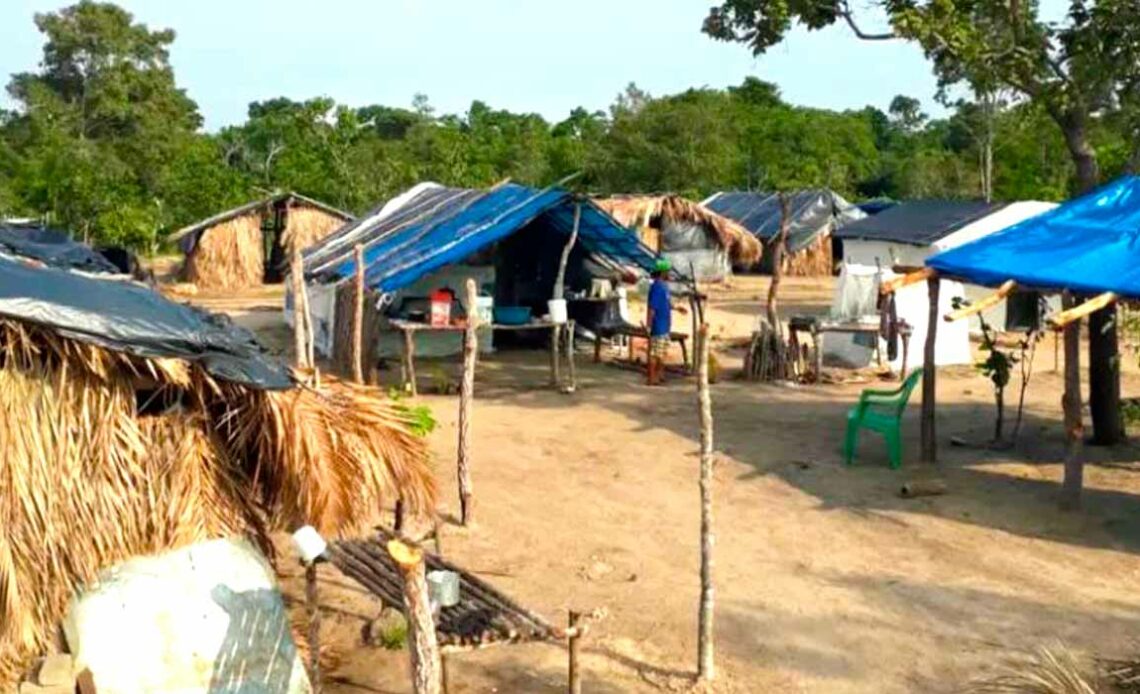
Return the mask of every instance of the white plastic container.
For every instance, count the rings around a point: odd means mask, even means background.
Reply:
[[[452,607],[458,604],[460,599],[460,587],[459,574],[451,571],[439,570],[428,572],[426,576],[430,601],[440,607]]]
[[[566,323],[568,319],[567,310],[567,305],[565,299],[552,299],[548,301],[548,310],[550,319],[553,323],[560,324]]]

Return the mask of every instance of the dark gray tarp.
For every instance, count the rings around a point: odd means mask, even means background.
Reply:
[[[867,215],[830,189],[811,189],[787,193],[790,220],[787,241],[788,250],[794,253],[808,246],[819,234],[828,232]],[[705,207],[742,225],[765,243],[780,231],[781,217],[781,206],[778,193],[752,192],[720,192],[703,202]]]
[[[836,238],[881,241],[922,246],[930,245],[974,222],[1002,209],[1007,203],[961,200],[914,200],[901,202],[874,215],[845,226],[835,234]]]
[[[64,337],[147,358],[179,358],[198,363],[215,377],[260,389],[274,390],[291,388],[294,384],[288,370],[264,351],[250,332],[231,323],[225,317],[173,302],[147,287],[126,281],[92,278],[62,269],[35,266],[0,255],[0,316],[33,323],[54,330]]]
[[[94,273],[120,273],[119,269],[99,253],[87,245],[74,241],[66,234],[60,231],[39,227],[0,224],[0,250],[16,255],[34,259],[54,267],[71,268]]]

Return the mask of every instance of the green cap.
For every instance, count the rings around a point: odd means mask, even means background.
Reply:
[[[671,263],[667,259],[663,258],[658,258],[655,262],[654,267],[654,271],[662,273],[668,273],[672,268]]]

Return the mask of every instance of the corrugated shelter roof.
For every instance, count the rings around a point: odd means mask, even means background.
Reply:
[[[231,323],[226,318],[171,301],[155,291],[136,283],[112,279],[99,279],[53,267],[37,267],[0,254],[0,317],[24,321],[52,329],[63,337],[146,358],[177,358],[200,363],[212,376],[258,389],[286,389],[294,385],[288,370],[265,352],[250,332]]]
[[[330,236],[305,254],[306,276],[336,281],[354,275],[353,247],[363,244],[367,285],[382,291],[395,291],[444,266],[459,261],[537,221],[561,243],[572,231],[575,199],[568,191],[552,188],[539,190],[516,184],[507,184],[486,190],[469,190],[422,184],[393,203],[379,207]],[[582,201],[578,242],[595,257],[650,270],[655,256],[615,220],[590,201]]]
[[[810,189],[787,193],[790,215],[787,246],[789,251],[794,253],[808,246],[816,237],[864,217],[864,213],[833,191],[826,189]],[[758,192],[719,192],[705,200],[702,204],[712,211],[736,221],[760,239],[766,241],[779,233],[781,221],[781,207],[778,193]]]
[[[351,221],[354,217],[349,213],[309,197],[293,192],[284,192],[272,195],[222,212],[180,229],[167,236],[167,241],[176,242],[187,236],[191,235],[243,215],[287,201],[296,201],[315,208],[346,221]]]
[[[735,263],[746,266],[754,265],[760,260],[763,250],[761,243],[745,228],[733,220],[719,214],[698,203],[674,194],[662,195],[638,195],[618,196],[594,200],[596,204],[622,224],[630,228],[650,226],[660,217],[673,222],[683,222],[702,227],[730,256]]]
[[[845,226],[835,234],[836,238],[845,239],[874,240],[922,246],[930,245],[968,225],[1005,207],[1007,203],[989,203],[981,201],[935,200],[915,200],[901,202],[878,213]]]
[[[995,286],[1012,279],[1025,287],[1056,290],[1069,289],[1086,293],[1114,292],[1122,296],[1140,299],[1140,186],[1140,176],[1125,176],[1044,213],[972,242],[931,257],[925,263],[944,274],[962,278],[976,284]]]
[[[120,270],[104,256],[89,246],[73,240],[64,232],[42,227],[37,224],[7,223],[0,222],[0,250],[15,255],[32,259],[53,267],[68,268],[94,273],[119,274]]]

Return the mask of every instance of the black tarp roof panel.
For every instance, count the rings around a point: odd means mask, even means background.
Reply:
[[[901,202],[874,215],[847,225],[835,234],[836,238],[845,239],[873,240],[922,246],[930,245],[976,221],[992,214],[1005,207],[1008,203],[989,203],[982,201],[941,200],[915,200]]]

